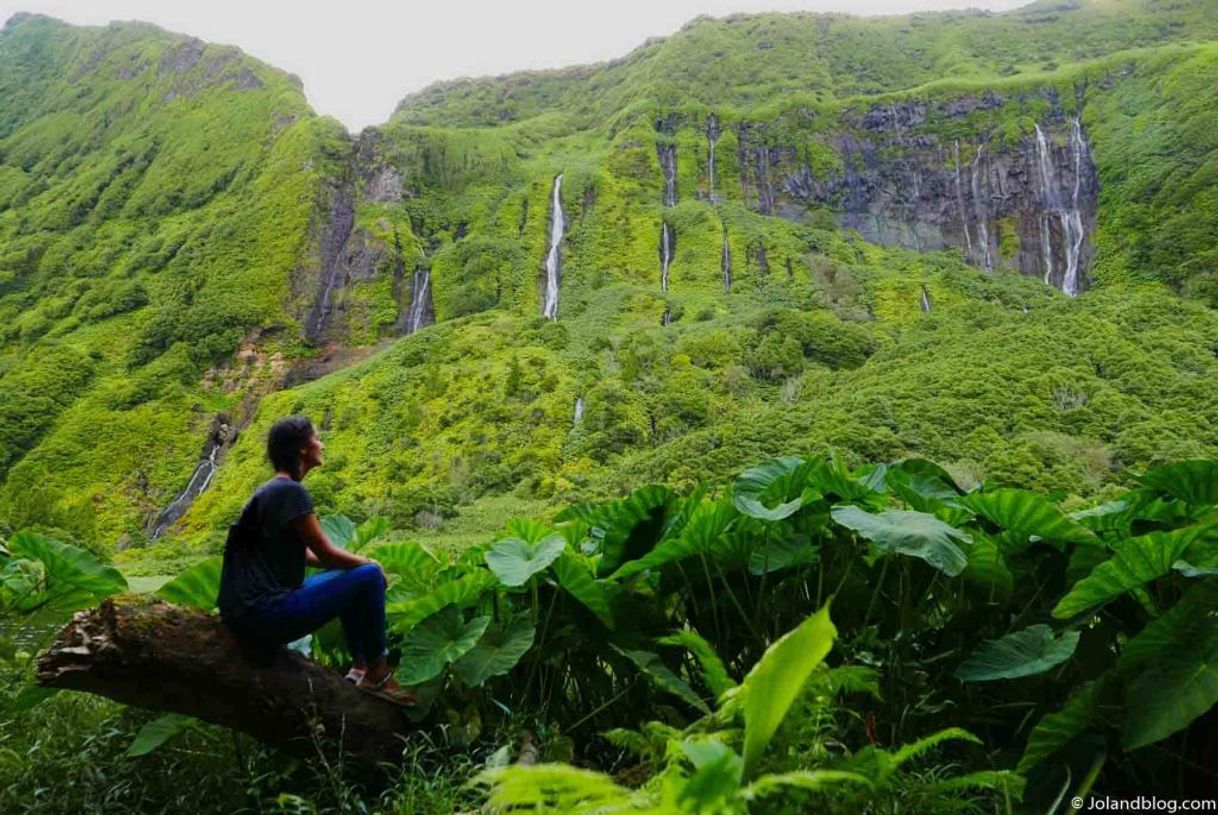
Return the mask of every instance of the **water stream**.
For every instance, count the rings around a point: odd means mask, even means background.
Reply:
[[[561,203],[561,185],[563,174],[559,173],[555,178],[553,189],[550,225],[550,244],[545,263],[546,277],[546,288],[542,316],[552,320],[557,320],[561,266],[560,244],[564,233],[565,223]]]
[[[1041,221],[1041,246],[1045,283],[1052,285],[1058,274],[1056,260],[1059,255],[1053,248],[1053,219],[1060,225],[1061,245],[1060,255],[1064,261],[1064,268],[1060,269],[1061,290],[1069,296],[1076,296],[1081,290],[1080,276],[1083,244],[1086,236],[1079,201],[1081,190],[1083,163],[1087,148],[1078,117],[1072,120],[1070,135],[1070,152],[1073,163],[1074,178],[1068,206],[1061,194],[1061,180],[1054,162],[1053,150],[1044,131],[1039,124],[1035,125],[1038,173],[1044,210]]]
[[[672,254],[672,244],[670,228],[666,221],[662,224],[661,243],[661,263],[662,269],[661,284],[661,288],[663,292],[667,293],[669,289],[669,272]]]
[[[410,311],[406,328],[408,334],[413,334],[430,323],[428,319],[432,310],[428,308],[431,299],[430,284],[430,270],[428,265],[420,264],[416,269],[413,276]]]
[[[724,291],[727,295],[731,293],[732,285],[732,262],[731,251],[726,230],[724,231],[721,258],[721,267],[723,279]]]

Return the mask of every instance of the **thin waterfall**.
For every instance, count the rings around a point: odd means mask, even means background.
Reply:
[[[981,197],[980,172],[979,172],[984,150],[984,146],[978,146],[977,154],[973,163],[971,184],[973,196],[974,209],[983,250],[982,254],[983,268],[988,270],[993,266],[987,222],[988,218],[988,213]]]
[[[706,127],[706,133],[709,154],[708,165],[708,196],[711,203],[717,203],[717,197],[715,192],[716,180],[716,146],[721,132],[717,118],[713,113],[708,116]]]
[[[583,395],[576,397],[574,404],[574,409],[573,426],[579,424],[583,418],[585,410],[585,401]]]
[[[664,185],[662,200],[665,207],[675,206],[677,199],[677,165],[676,146],[669,144],[657,144],[657,155],[663,173]]]
[[[1063,221],[1066,244],[1067,267],[1062,289],[1067,295],[1076,296],[1080,291],[1079,281],[1083,243],[1085,239],[1085,233],[1079,201],[1083,168],[1083,157],[1086,150],[1086,146],[1079,118],[1075,117],[1072,122],[1071,141],[1073,157],[1074,181],[1071,198],[1071,204]]]
[[[954,162],[956,195],[967,248],[967,257],[972,258],[973,249],[967,214],[965,206],[960,167],[959,140],[955,140],[954,145]]]
[[[730,295],[732,287],[732,262],[731,251],[726,230],[724,231],[721,255],[721,268],[725,293]]]
[[[1062,243],[1060,256],[1064,257],[1065,267],[1061,271],[1061,291],[1070,296],[1076,296],[1081,291],[1080,276],[1083,244],[1086,237],[1079,202],[1086,145],[1079,118],[1075,117],[1072,121],[1070,136],[1071,155],[1073,160],[1074,181],[1068,207],[1062,200],[1060,179],[1054,164],[1052,151],[1045,133],[1038,123],[1034,125],[1037,145],[1038,173],[1041,184],[1043,204],[1045,208],[1041,223],[1041,246],[1044,265],[1044,281],[1051,285],[1057,271],[1054,267],[1057,255],[1052,247],[1052,220],[1055,216],[1060,226]]]
[[[546,319],[557,320],[561,264],[560,245],[564,233],[565,223],[561,203],[561,185],[563,174],[559,173],[555,178],[553,188],[550,230],[550,245],[545,263],[546,275],[546,286],[545,299],[542,314]]]
[[[669,288],[669,273],[672,255],[672,242],[670,228],[666,221],[662,224],[661,243],[661,264],[662,268],[661,285],[662,292],[668,293]]]
[[[407,324],[407,334],[415,333],[425,326],[427,311],[426,305],[430,295],[430,270],[426,265],[421,265],[415,269],[413,278],[410,313]]]
[[[923,313],[930,313],[932,309],[932,303],[925,285],[921,287],[920,302],[920,308]]]
[[[217,458],[222,446],[221,442],[214,437],[208,441],[206,453],[197,465],[184,489],[174,500],[157,518],[151,533],[152,539],[157,539],[175,522],[183,515],[197,497],[206,490],[214,476],[217,468]]]

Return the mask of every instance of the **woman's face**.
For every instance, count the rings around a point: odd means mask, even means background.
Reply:
[[[308,443],[300,449],[300,459],[303,471],[308,471],[323,464],[323,458],[324,444],[314,432]]]

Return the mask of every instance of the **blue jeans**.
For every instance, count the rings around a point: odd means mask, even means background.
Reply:
[[[237,632],[263,647],[279,647],[316,630],[333,618],[340,617],[349,651],[353,659],[373,661],[386,654],[385,582],[380,568],[373,563],[345,570],[329,570],[312,575],[298,588],[256,609],[251,609],[241,618]]]

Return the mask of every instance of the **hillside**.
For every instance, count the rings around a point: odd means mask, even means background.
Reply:
[[[388,517],[423,534],[474,538],[516,511],[620,492],[652,479],[683,486],[725,476],[766,455],[832,451],[854,463],[919,455],[943,461],[961,483],[1021,484],[1085,498],[1106,492],[1126,469],[1215,452],[1218,229],[1217,3],[1100,1],[1036,4],[1011,14],[920,14],[897,19],[785,14],[699,20],[610,64],[442,84],[403,100],[389,122],[353,138],[310,112],[292,78],[230,50],[131,23],[83,30],[40,17],[15,17],[0,35],[0,390],[7,413],[0,439],[0,515],[13,526],[48,523],[99,549],[165,536],[209,546],[262,476],[260,436],[276,415],[305,410],[323,427],[329,457],[310,485],[321,509]]]

